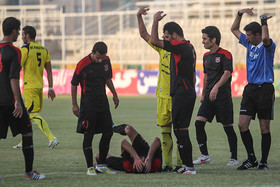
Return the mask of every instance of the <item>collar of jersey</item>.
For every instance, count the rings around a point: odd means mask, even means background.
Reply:
[[[256,47],[255,45],[251,45],[251,49],[255,47],[258,48],[260,48],[263,44],[263,42],[259,43]]]

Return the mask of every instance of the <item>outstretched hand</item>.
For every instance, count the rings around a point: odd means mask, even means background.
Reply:
[[[163,11],[158,11],[158,12],[154,14],[154,19],[155,21],[159,21],[163,19],[167,14],[163,14]]]
[[[137,13],[137,16],[146,15],[148,14],[146,13],[150,10],[149,9],[148,7],[143,7],[139,8],[139,9]]]
[[[254,16],[253,9],[254,8],[245,8],[247,9],[243,9],[239,10],[239,13],[243,13],[241,14],[246,13],[247,13],[247,14],[252,16],[253,14]]]
[[[274,16],[269,16],[265,14],[262,14],[260,17],[260,19],[269,19],[273,17]]]

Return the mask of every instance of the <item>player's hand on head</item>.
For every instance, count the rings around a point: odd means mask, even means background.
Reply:
[[[14,109],[15,108],[13,112],[13,116],[17,118],[17,117],[21,118],[23,114],[23,109],[21,103],[19,101],[15,101],[14,105]]]
[[[155,21],[159,21],[163,19],[166,15],[167,14],[163,14],[163,11],[158,11],[158,12],[154,14],[154,19]]]

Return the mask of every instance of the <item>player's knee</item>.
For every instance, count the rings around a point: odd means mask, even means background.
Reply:
[[[198,120],[196,120],[195,123],[196,131],[204,129],[205,125],[205,122]]]
[[[183,145],[186,140],[189,140],[189,137],[188,130],[175,130],[174,133],[177,139],[178,146]]]
[[[137,132],[131,125],[127,125],[125,128],[125,132],[127,135],[131,135],[137,133]]]

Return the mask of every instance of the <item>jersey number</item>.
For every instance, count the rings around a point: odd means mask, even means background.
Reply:
[[[36,53],[37,55],[38,67],[40,67],[41,63],[41,53]]]

